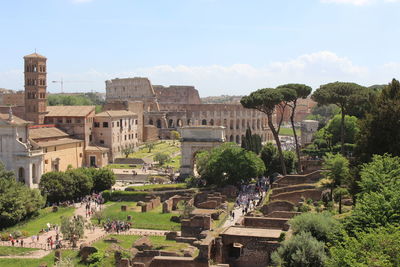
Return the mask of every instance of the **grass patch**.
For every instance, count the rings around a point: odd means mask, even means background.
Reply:
[[[154,184],[138,186],[132,186],[128,187],[126,191],[131,191],[129,190],[136,191],[160,191],[178,189],[186,189],[187,187],[185,183],[179,183],[175,184]]]
[[[110,238],[114,238],[120,241],[116,244],[125,249],[130,249],[135,241],[142,237],[141,236],[131,235],[110,235],[105,238],[92,244],[100,250],[105,251],[113,244],[104,241]],[[166,240],[166,236],[147,236],[151,241],[153,245],[154,249],[160,250],[164,250],[177,252],[188,247],[188,244],[184,243],[178,243],[173,240]]]
[[[26,254],[33,251],[38,250],[34,248],[16,247],[8,246],[0,246],[0,256],[18,255],[21,255]]]
[[[111,202],[107,204],[104,210],[105,219],[126,221],[128,215],[132,215],[133,228],[146,229],[171,230],[180,230],[180,223],[171,222],[170,218],[177,214],[171,213],[162,213],[162,205],[160,205],[156,208],[148,212],[141,212],[141,207],[137,206],[137,202]],[[127,208],[126,212],[121,211],[121,206],[126,204]],[[91,220],[95,223],[96,223],[96,220]]]
[[[0,258],[0,266],[15,267],[22,267],[20,266],[29,267],[37,267],[42,265],[49,266],[49,267],[54,265],[54,256],[55,252],[53,250],[51,253],[46,256],[42,258],[37,259],[23,258]],[[61,255],[63,259],[68,258],[72,259],[73,266],[81,267],[88,266],[81,263],[80,264],[80,259],[81,258],[77,257],[78,252],[75,250],[62,250]],[[106,267],[116,266],[114,265],[102,265],[102,266]]]
[[[162,141],[155,143],[155,145],[153,149],[152,149],[150,153],[148,152],[148,148],[144,147],[144,146],[137,151],[129,155],[129,157],[134,158],[153,158],[155,154],[156,154],[160,152],[165,153],[171,156],[171,155],[180,151],[180,142],[176,141],[174,145],[172,141]]]
[[[37,235],[40,231],[40,230],[47,227],[46,225],[47,223],[60,225],[62,216],[72,216],[76,208],[70,207],[59,207],[57,212],[52,212],[52,207],[48,207],[39,211],[39,215],[13,227],[7,228],[1,232],[9,232],[20,231],[26,232],[27,236]]]
[[[279,135],[288,136],[294,136],[292,128],[280,128],[280,130]],[[301,135],[301,131],[300,129],[296,129],[296,133],[298,137],[299,136]]]

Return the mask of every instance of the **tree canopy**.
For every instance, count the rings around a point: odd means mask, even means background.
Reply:
[[[345,153],[344,146],[345,140],[344,121],[344,117],[353,106],[363,102],[366,98],[365,89],[366,88],[354,83],[338,82],[321,85],[312,95],[313,100],[317,102],[320,105],[335,104],[340,108],[341,112],[341,153],[344,154]]]
[[[275,173],[282,173],[282,171],[279,159],[278,150],[276,146],[275,146],[271,143],[267,143],[262,147],[261,151],[260,156],[263,161],[266,168],[266,170],[265,175],[269,176]],[[284,160],[286,169],[288,173],[292,173],[295,171],[297,163],[297,159],[295,153],[291,151],[283,151]]]
[[[279,134],[275,128],[273,122],[273,118],[272,116],[275,110],[275,107],[280,104],[284,99],[284,95],[282,91],[278,89],[266,88],[264,89],[260,89],[251,93],[249,96],[246,96],[241,99],[241,103],[245,108],[249,108],[258,110],[266,114],[268,119],[268,125],[273,135],[278,148],[279,157],[281,165],[282,173],[284,175],[288,174],[287,173],[286,167],[284,162],[284,158],[282,150],[281,143],[279,139]]]
[[[202,178],[206,180],[208,184],[212,184],[220,186],[228,184],[239,185],[241,181],[246,182],[253,178],[263,175],[265,171],[265,167],[262,161],[255,153],[246,150],[233,143],[226,143],[214,148],[210,151],[204,151],[197,154],[196,159],[197,169]]]
[[[400,156],[400,85],[399,81],[393,79],[391,83],[385,87],[377,98],[373,103],[369,113],[367,114],[365,119],[361,121],[360,134],[357,144],[357,154],[363,162],[367,162],[372,158],[373,154],[377,154],[382,155],[386,153],[389,153],[394,156]]]
[[[11,226],[30,217],[37,215],[39,210],[44,206],[45,200],[37,189],[31,189],[16,180],[13,172],[7,171],[2,163],[0,163],[0,229]]]

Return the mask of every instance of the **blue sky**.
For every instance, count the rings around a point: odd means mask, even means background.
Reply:
[[[247,94],[258,88],[272,87],[289,82],[299,82],[308,84],[315,88],[322,84],[334,81],[352,81],[367,85],[389,82],[394,77],[400,78],[400,23],[397,18],[400,10],[400,1],[394,0],[182,0],[18,0],[1,2],[0,30],[1,34],[0,51],[0,88],[23,89],[23,56],[36,50],[48,58],[48,80],[59,80],[62,76],[65,81],[65,91],[105,91],[104,80],[118,77],[149,77],[153,84],[176,84],[196,86],[202,96],[228,94]],[[51,93],[60,91],[60,85],[49,83],[48,89]]]

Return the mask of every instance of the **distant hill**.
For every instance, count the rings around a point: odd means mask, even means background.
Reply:
[[[236,96],[222,95],[220,96],[213,96],[205,97],[201,98],[202,103],[209,104],[220,104],[227,103],[225,104],[239,103],[241,98],[244,96]]]

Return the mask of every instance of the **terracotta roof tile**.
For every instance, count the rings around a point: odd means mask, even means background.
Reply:
[[[91,112],[95,110],[95,106],[47,106],[47,112],[46,117],[82,117],[86,116]]]
[[[105,111],[97,114],[94,116],[99,117],[121,117],[132,116],[137,115],[137,114],[130,111],[122,110],[108,110],[110,111]]]
[[[38,139],[48,138],[52,138],[69,137],[69,135],[61,130],[55,127],[44,127],[40,128],[33,128],[29,129],[29,135],[33,140]]]

